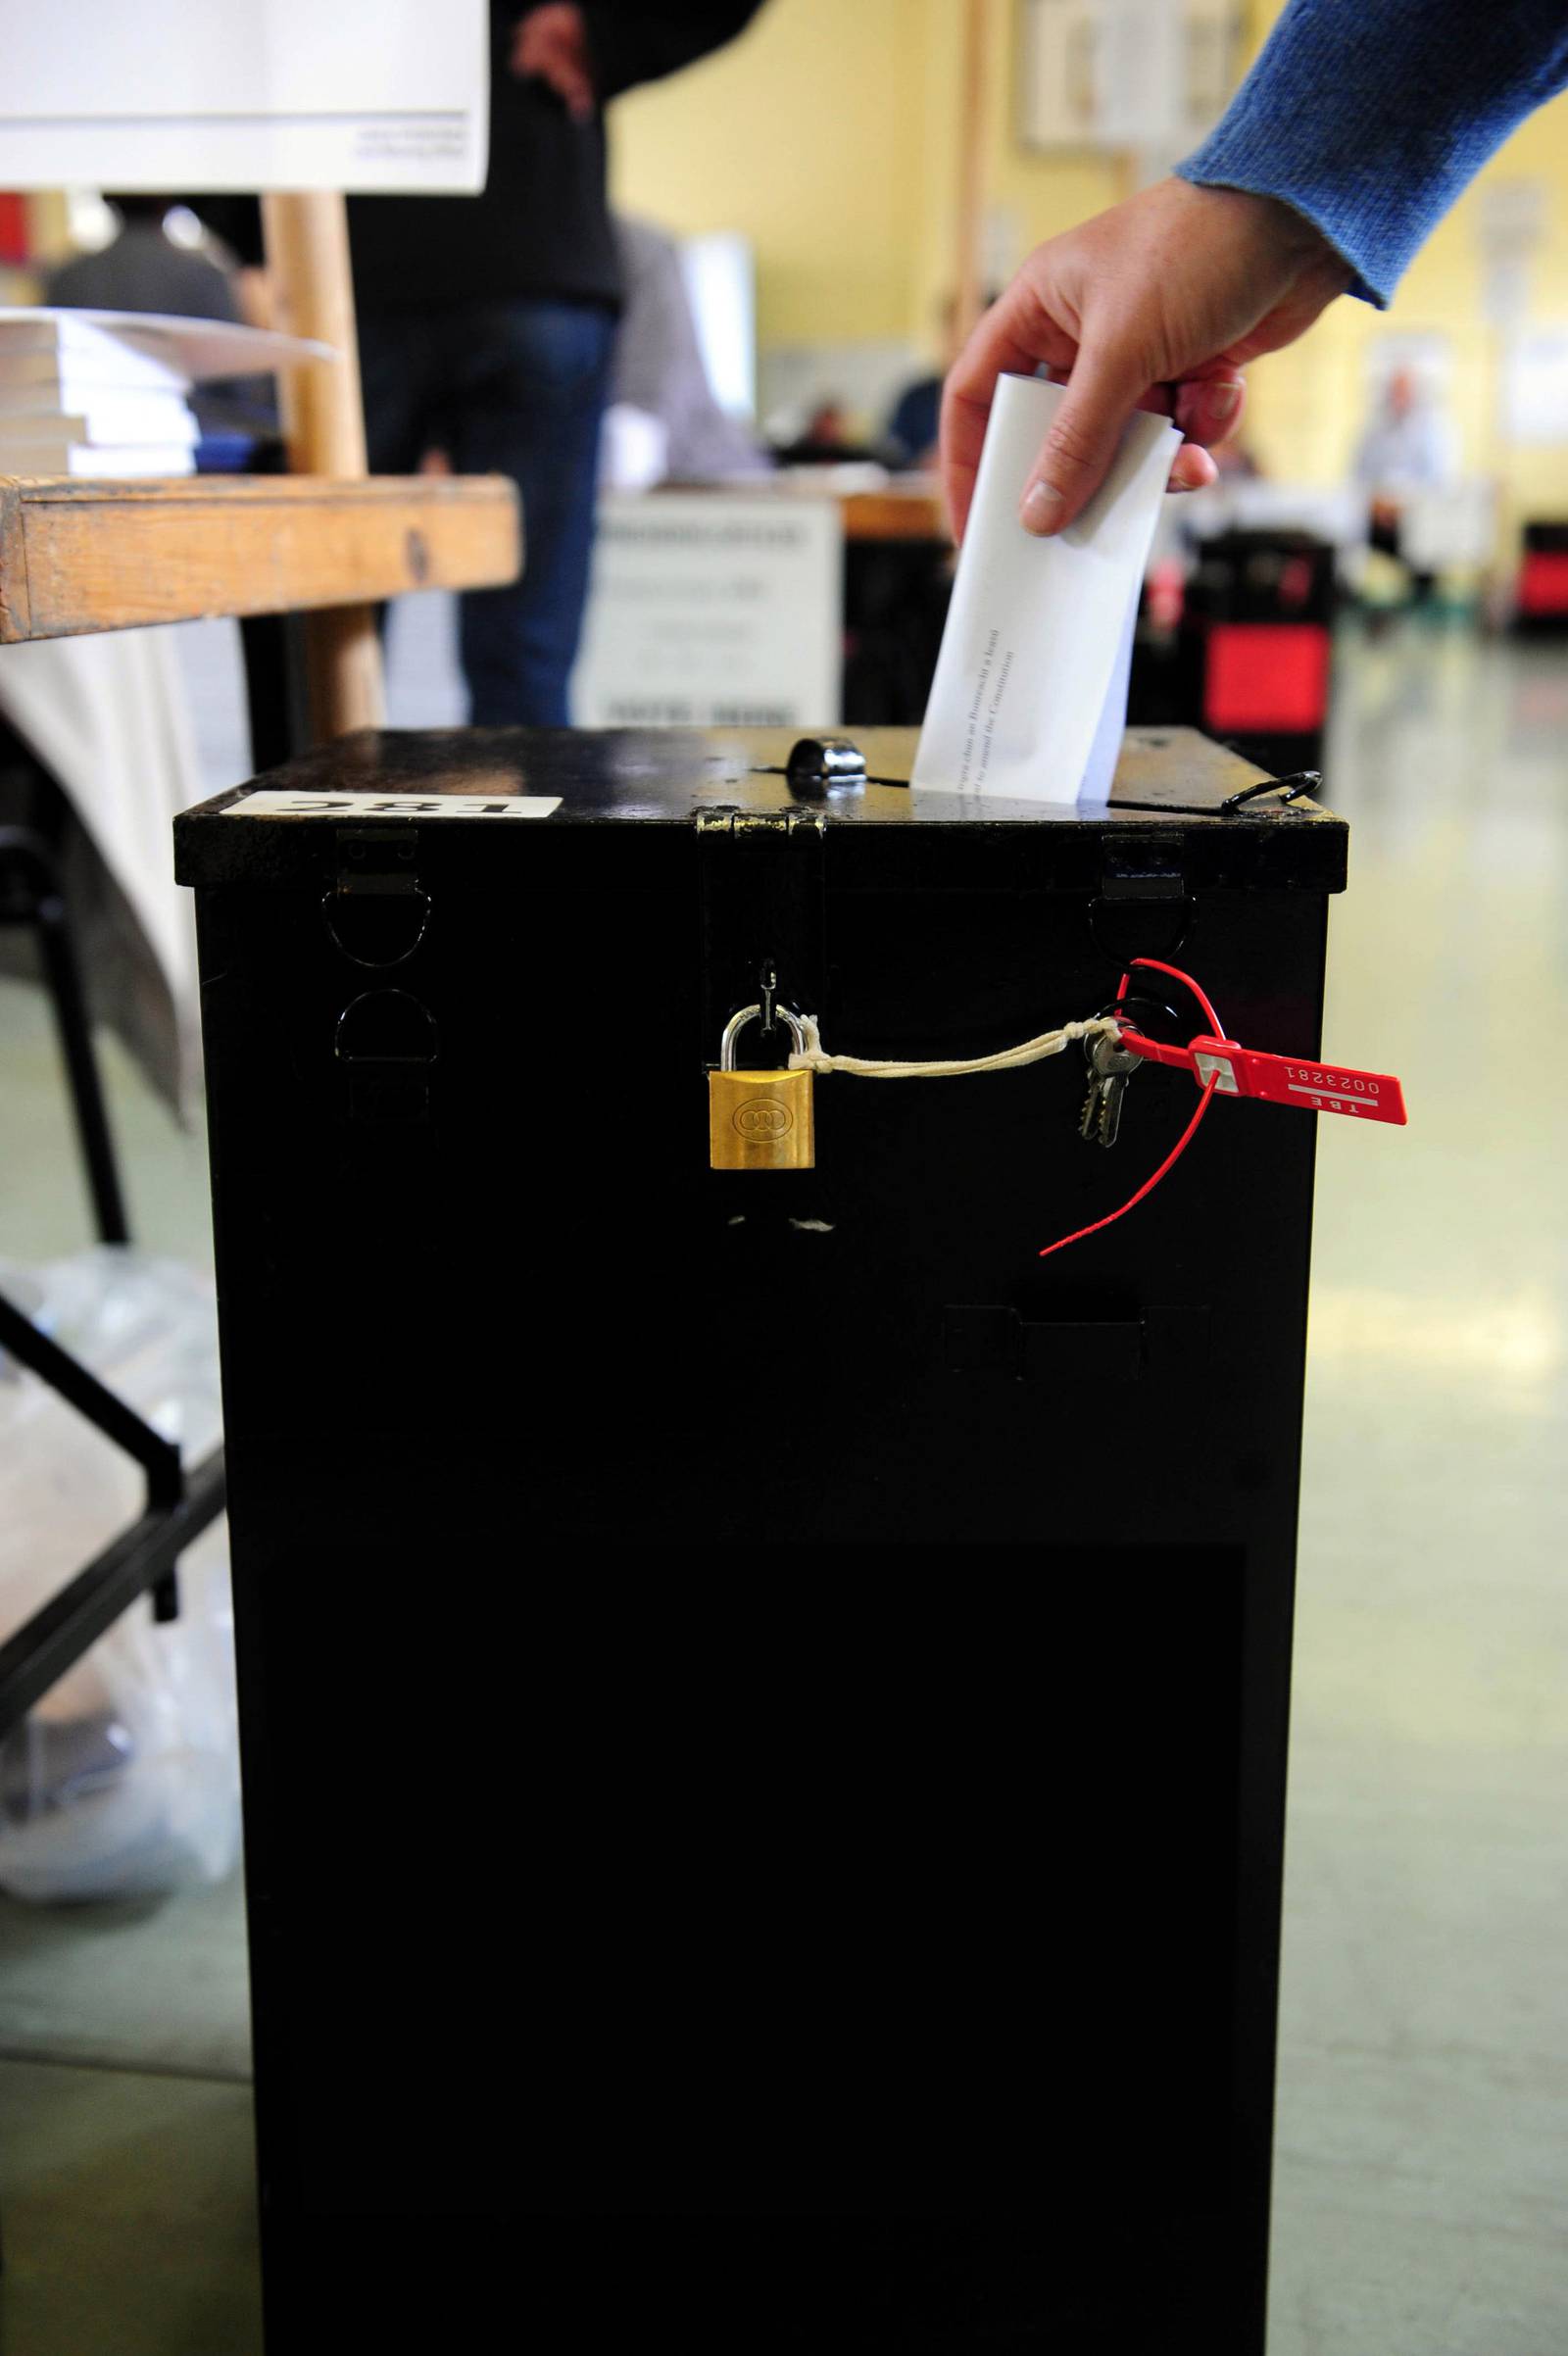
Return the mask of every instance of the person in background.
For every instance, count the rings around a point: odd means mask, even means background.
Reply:
[[[1412,496],[1450,485],[1459,470],[1452,427],[1427,393],[1413,368],[1401,366],[1392,371],[1377,397],[1374,413],[1358,444],[1352,469],[1355,482],[1367,492],[1369,503],[1369,545],[1404,565],[1418,602],[1430,593],[1434,577],[1406,561],[1402,540],[1403,512]]]
[[[52,306],[128,311],[240,322],[242,312],[228,273],[207,251],[177,244],[167,234],[164,222],[177,201],[172,194],[112,194],[104,197],[119,221],[115,237],[98,251],[81,254],[55,269],[46,279],[45,301]]]
[[[120,219],[116,236],[100,250],[76,256],[50,272],[45,285],[45,302],[54,307],[134,312],[245,323],[247,316],[239,272],[225,266],[212,247],[181,246],[169,236],[164,222],[179,200],[169,194],[111,194],[104,199]],[[270,377],[209,381],[192,388],[191,404],[205,435],[238,433],[253,437],[276,432],[275,397]]]
[[[1172,488],[1197,488],[1215,479],[1207,445],[1233,433],[1243,407],[1245,363],[1298,339],[1330,302],[1346,291],[1384,308],[1410,259],[1485,162],[1526,116],[1568,86],[1568,11],[1559,0],[1520,0],[1481,13],[1459,0],[1289,0],[1256,63],[1217,128],[1172,177],[1037,249],[975,331],[948,378],[943,407],[942,465],[956,530],[965,525],[997,374],[1047,368],[1069,386],[1020,497],[1025,528],[1047,536],[1069,524],[1102,482],[1130,411],[1139,406],[1173,416],[1188,441],[1173,466]]]
[[[792,439],[775,444],[773,454],[780,466],[812,466],[871,464],[882,466],[888,456],[884,443],[865,434],[860,418],[837,393],[814,397],[798,433]]]
[[[625,298],[614,347],[609,421],[640,422],[648,437],[645,463],[631,470],[606,472],[631,488],[662,480],[704,482],[758,475],[769,470],[769,461],[743,425],[720,407],[709,379],[675,240],[649,222],[616,216],[613,226]]]
[[[837,396],[831,395],[816,403],[808,414],[798,442],[791,446],[791,456],[803,451],[823,453],[829,458],[858,449],[859,444],[853,431],[846,406]]]
[[[938,454],[943,377],[937,373],[915,379],[901,391],[889,415],[885,434],[891,461],[908,469],[934,465]]]
[[[437,440],[458,472],[504,471],[518,485],[524,517],[525,568],[517,583],[462,597],[460,650],[476,724],[565,724],[568,689],[588,586],[600,425],[609,392],[624,282],[606,197],[605,105],[629,88],[688,65],[742,31],[760,0],[596,0],[596,4],[517,7],[514,0],[492,0],[490,168],[484,192],[472,197],[356,197],[348,205],[369,462],[374,472],[411,472]]]
[[[1385,493],[1396,498],[1412,490],[1443,487],[1457,470],[1451,426],[1427,395],[1412,368],[1395,368],[1378,394],[1374,413],[1358,444],[1353,468],[1355,480],[1373,494]]]
[[[905,467],[921,468],[934,466],[938,461],[942,393],[945,379],[943,373],[930,373],[913,380],[900,393],[889,416],[885,433],[891,461]],[[950,294],[941,306],[941,339],[947,367],[956,358],[958,342],[956,298]],[[998,299],[994,291],[984,297],[983,309]]]

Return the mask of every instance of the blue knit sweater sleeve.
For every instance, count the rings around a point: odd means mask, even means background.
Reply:
[[[1528,114],[1568,85],[1568,7],[1563,0],[1289,0],[1265,47],[1218,126],[1177,172],[1198,184],[1230,187],[1279,198],[1311,221],[1355,271],[1351,292],[1383,307],[1419,247],[1484,163]]]

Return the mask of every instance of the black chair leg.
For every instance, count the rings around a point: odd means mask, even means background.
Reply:
[[[253,771],[263,773],[306,750],[311,741],[305,691],[302,615],[260,614],[241,618],[240,624]]]
[[[14,886],[2,911],[10,921],[30,921],[37,935],[43,971],[57,1026],[78,1138],[101,1240],[112,1245],[129,1242],[129,1230],[73,933],[58,871],[44,840],[30,829],[0,826],[0,870],[9,869]]]

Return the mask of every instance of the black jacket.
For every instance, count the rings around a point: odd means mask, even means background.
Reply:
[[[491,105],[488,177],[479,196],[353,196],[347,203],[357,308],[361,316],[518,296],[620,304],[621,285],[606,194],[606,144],[602,111],[580,125],[545,84],[515,78],[507,63],[515,26],[530,11],[517,0],[491,0]],[[601,107],[628,89],[675,71],[730,40],[757,14],[762,0],[589,0],[583,9]],[[199,194],[186,200],[245,264],[261,264],[263,255],[259,206],[253,198]]]
[[[480,196],[352,197],[348,205],[357,304],[362,315],[438,304],[532,296],[619,304],[620,282],[606,195],[606,146],[602,112],[578,125],[548,86],[515,77],[507,65],[514,28],[528,11],[514,0],[491,0],[491,116],[488,182]],[[758,11],[759,0],[591,0],[583,9],[601,106],[630,88],[677,70],[734,37]]]

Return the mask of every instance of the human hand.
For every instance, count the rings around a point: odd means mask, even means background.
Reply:
[[[581,7],[553,2],[533,8],[515,25],[509,61],[511,72],[519,78],[540,78],[561,98],[574,122],[587,123],[597,109],[591,59]]]
[[[267,269],[262,266],[242,266],[234,271],[233,285],[241,320],[248,325],[270,330],[277,324],[278,316],[275,285]]]
[[[1129,413],[1137,406],[1172,417],[1187,439],[1172,467],[1171,488],[1199,489],[1217,476],[1206,447],[1235,431],[1244,399],[1242,363],[1294,341],[1349,282],[1351,270],[1310,222],[1277,200],[1189,184],[1173,177],[1035,249],[1004,295],[981,319],[947,379],[942,412],[942,468],[956,534],[964,530],[997,375],[1004,371],[1031,373],[1042,364],[1068,387],[1023,496],[1022,521],[1044,537],[1072,521],[1103,479]]]

